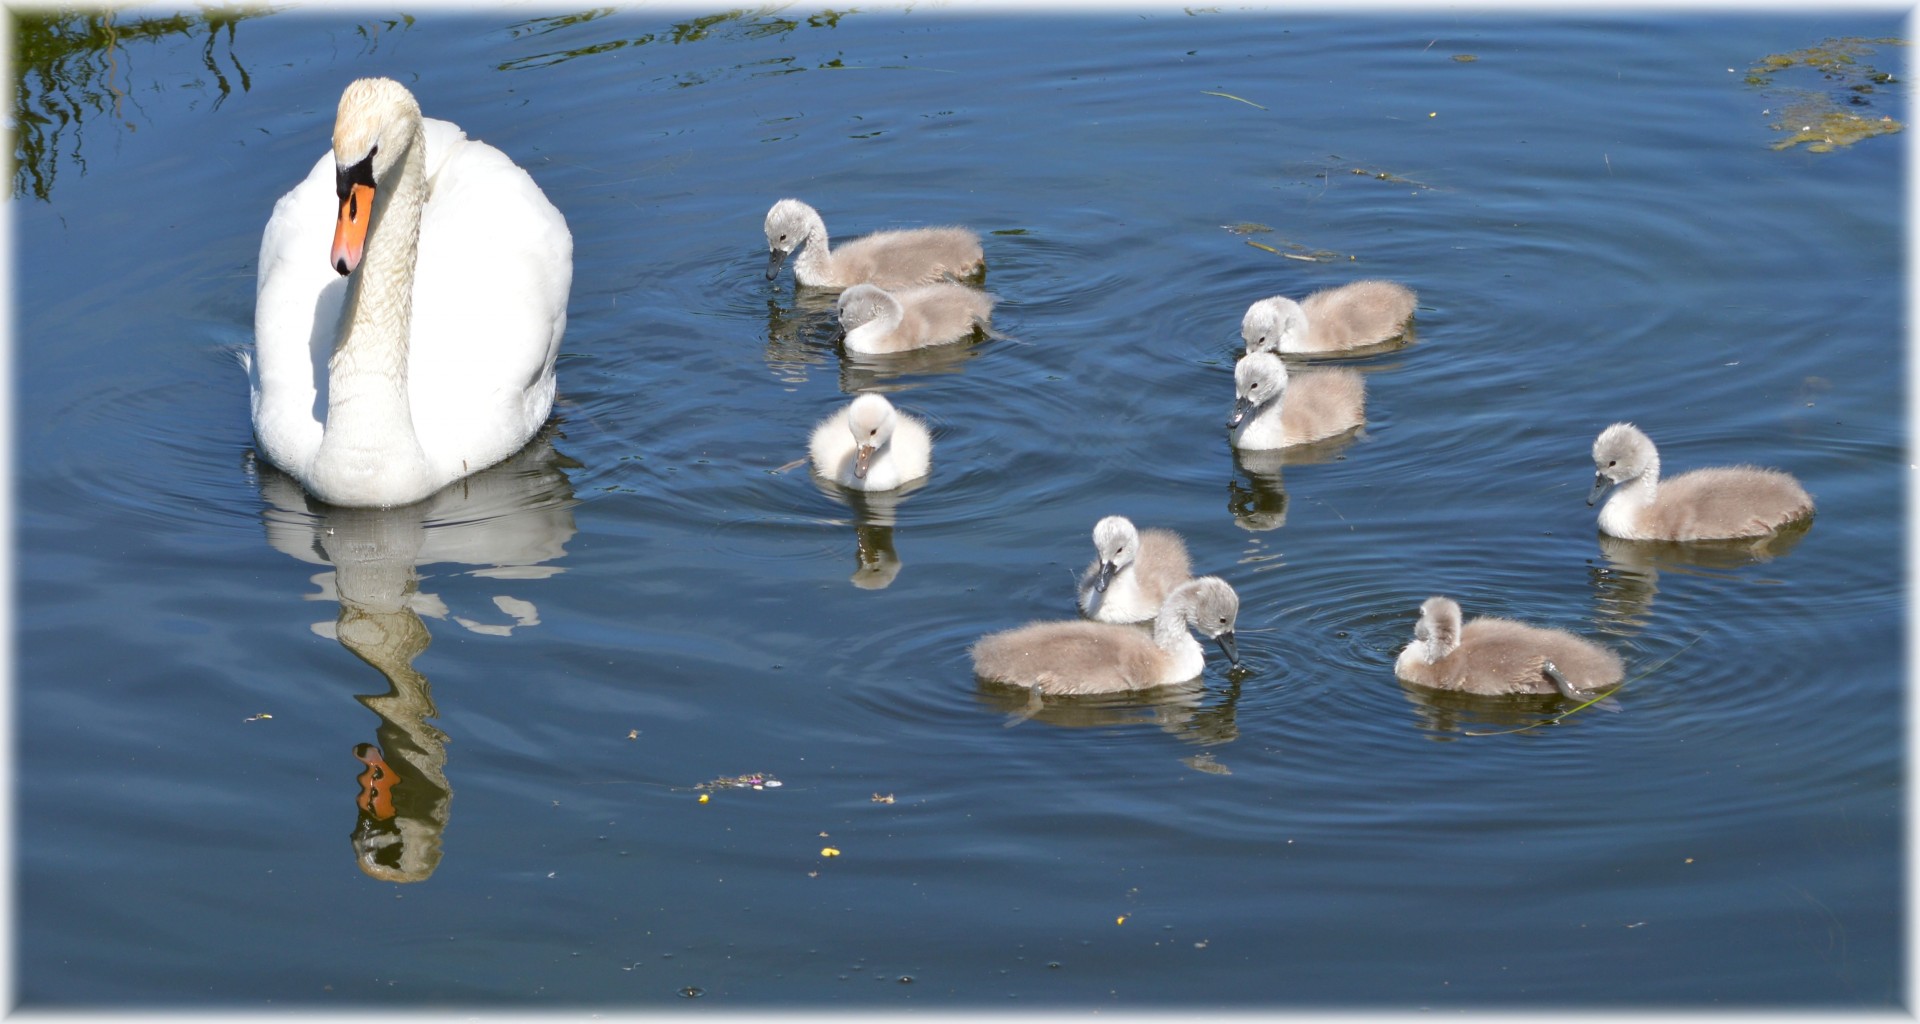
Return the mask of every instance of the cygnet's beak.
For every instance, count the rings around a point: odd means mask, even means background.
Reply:
[[[1595,483],[1587,498],[1587,503],[1591,508],[1601,496],[1615,483],[1603,473],[1596,473]]]
[[[1237,426],[1254,408],[1253,403],[1248,399],[1243,397],[1236,399],[1232,412],[1226,426],[1230,428]]]
[[[768,264],[765,276],[767,280],[773,280],[778,274],[788,253],[777,248],[770,248]]]
[[[1097,593],[1104,593],[1108,588],[1112,579],[1117,573],[1119,567],[1116,562],[1106,561],[1101,563],[1098,573],[1094,582],[1094,587]]]
[[[859,445],[856,451],[856,459],[854,469],[854,475],[856,479],[864,479],[868,471],[870,462],[877,449],[875,445]]]
[[[1240,663],[1237,651],[1237,645],[1233,631],[1229,630],[1216,636],[1214,640],[1228,658],[1232,666],[1239,667]]]

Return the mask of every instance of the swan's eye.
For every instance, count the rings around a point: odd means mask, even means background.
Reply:
[[[1251,391],[1257,391],[1260,387],[1259,383],[1255,382],[1255,383],[1250,384],[1249,389]]]
[[[1617,460],[1609,460],[1608,464],[1609,468],[1611,468],[1617,465]]]

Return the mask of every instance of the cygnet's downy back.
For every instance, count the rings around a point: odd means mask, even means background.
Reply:
[[[798,250],[794,263],[795,280],[804,287],[845,288],[863,282],[893,289],[947,278],[965,278],[980,273],[985,259],[976,233],[962,227],[938,227],[880,231],[832,247],[823,219],[814,208],[798,199],[781,199],[770,208],[763,226],[769,249],[766,279],[774,280],[785,260]]]
[[[1146,621],[1155,618],[1169,593],[1191,578],[1190,560],[1185,544],[1176,532],[1156,528],[1140,531],[1124,516],[1108,516],[1097,522],[1092,533],[1097,556],[1083,572],[1078,585],[1078,601],[1081,612],[1098,621],[1121,623]]]
[[[1814,501],[1794,477],[1781,471],[1750,466],[1700,468],[1662,481],[1659,454],[1650,438],[1631,422],[1610,425],[1597,437],[1592,450],[1597,474],[1587,502],[1590,506],[1611,488],[1614,492],[1599,512],[1599,528],[1608,535],[1631,540],[1693,541],[1764,536],[1814,514]]]
[[[1297,302],[1282,295],[1255,301],[1243,316],[1242,337],[1248,353],[1267,351],[1294,354],[1337,352],[1383,344],[1403,335],[1415,309],[1416,295],[1403,285],[1383,280],[1365,280],[1315,292]]]
[[[1328,438],[1358,428],[1365,423],[1365,383],[1356,371],[1345,368],[1323,369],[1291,376],[1280,358],[1271,352],[1256,352],[1243,357],[1235,367],[1236,402],[1227,424],[1232,430],[1232,442],[1237,448],[1255,450],[1282,448]]]
[[[871,354],[893,353],[966,340],[987,329],[995,296],[954,282],[937,282],[888,291],[872,284],[857,284],[843,291],[836,302],[836,312],[845,334],[844,343],[849,351]]]
[[[1136,627],[1089,621],[1040,622],[985,636],[971,647],[976,675],[984,679],[1033,688],[1050,695],[1124,692],[1180,683],[1198,677],[1205,667],[1205,653],[1188,630],[1197,630],[1215,642],[1234,665],[1240,664],[1233,632],[1239,601],[1231,587],[1217,577],[1198,577],[1177,588],[1160,609],[1150,637]]]
[[[1423,687],[1491,695],[1559,693],[1569,699],[1588,700],[1622,680],[1624,670],[1618,656],[1604,647],[1564,631],[1533,626],[1507,619],[1484,617],[1463,624],[1460,606],[1448,597],[1433,597],[1423,603],[1413,639],[1397,658],[1395,668],[1398,678]]]

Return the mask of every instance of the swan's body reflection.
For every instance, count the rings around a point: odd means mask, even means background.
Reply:
[[[467,575],[507,581],[537,580],[564,571],[548,563],[562,556],[574,531],[572,490],[561,469],[575,465],[553,450],[549,431],[504,462],[459,481],[415,505],[392,509],[333,507],[311,498],[293,479],[263,463],[257,463],[267,538],[272,547],[306,563],[333,566],[312,578],[319,590],[311,600],[338,600],[337,618],[313,624],[314,632],[334,638],[381,673],[390,685],[386,693],[355,697],[380,718],[375,742],[351,748],[361,763],[358,819],[351,837],[357,863],[370,877],[397,882],[425,880],[438,866],[452,792],[446,773],[446,735],[428,722],[437,715],[428,681],[412,662],[432,641],[421,616],[444,620],[451,614],[443,599],[421,590],[417,566],[446,563],[474,566]],[[475,632],[501,636],[539,623],[536,606],[520,597],[501,592],[492,603],[512,621],[493,623],[452,615],[454,623]]]
[[[1236,471],[1247,478],[1249,486],[1242,486],[1237,479],[1229,482],[1228,508],[1238,526],[1250,531],[1261,532],[1285,526],[1289,500],[1282,478],[1282,469],[1287,466],[1316,464],[1339,460],[1359,435],[1350,434],[1280,449],[1245,450],[1230,446]]]
[[[884,589],[892,583],[902,567],[893,539],[899,503],[927,484],[928,478],[922,477],[893,490],[881,492],[854,491],[813,473],[809,474],[815,485],[827,497],[849,506],[855,531],[856,569],[849,579],[857,588],[875,590]]]
[[[1006,714],[1006,726],[1016,726],[1031,721],[1062,728],[1109,728],[1132,725],[1152,725],[1187,742],[1206,747],[1229,744],[1238,738],[1237,711],[1241,680],[1252,673],[1247,669],[1230,670],[1222,696],[1210,706],[1205,704],[1208,688],[1202,679],[1127,693],[1080,695],[1044,695],[1030,688],[976,678],[976,699],[983,705]],[[1204,763],[1187,762],[1197,770],[1227,774],[1208,757]]]
[[[1590,572],[1596,595],[1596,609],[1602,619],[1630,632],[1639,630],[1652,609],[1661,570],[1710,576],[1769,561],[1787,554],[1810,532],[1811,518],[1759,538],[1686,542],[1627,540],[1596,532],[1597,543],[1609,566]]]

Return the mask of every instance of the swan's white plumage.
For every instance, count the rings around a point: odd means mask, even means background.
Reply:
[[[424,143],[425,202],[421,207],[405,371],[408,417],[422,458],[404,471],[316,475],[315,467],[329,419],[330,365],[339,338],[349,282],[329,264],[336,214],[335,153],[324,154],[304,179],[277,202],[262,237],[257,280],[254,351],[248,362],[255,432],[262,454],[328,503],[351,505],[398,505],[420,500],[447,483],[511,456],[539,429],[550,411],[555,387],[553,366],[565,325],[572,269],[572,239],[565,222],[528,174],[494,147],[471,139],[449,122],[419,117]],[[397,427],[364,454],[376,463],[407,464],[407,458],[380,459],[387,444],[400,454],[409,444]],[[383,152],[405,143],[389,128],[378,136]],[[367,249],[372,247],[383,223],[374,223]],[[375,92],[406,91],[389,82]]]

